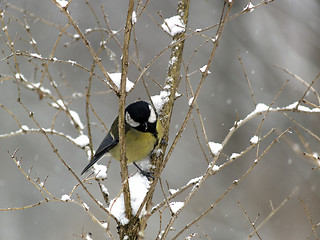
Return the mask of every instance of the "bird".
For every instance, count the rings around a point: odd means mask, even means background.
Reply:
[[[163,130],[158,115],[150,103],[142,100],[139,100],[128,105],[125,110],[125,136],[126,152],[127,164],[133,163],[140,171],[144,175],[148,178],[153,178],[152,173],[143,171],[136,163],[151,154],[154,149],[158,147],[163,135]],[[120,161],[120,153],[118,125],[118,116],[112,124],[110,129],[106,136],[101,142],[92,159],[80,174],[82,175],[86,172],[107,153],[110,153],[113,158]]]

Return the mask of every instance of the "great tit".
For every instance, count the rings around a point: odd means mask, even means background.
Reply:
[[[128,164],[133,163],[137,166],[141,173],[145,174],[145,172],[138,167],[139,166],[134,163],[147,157],[159,144],[162,138],[162,126],[155,111],[150,104],[144,101],[136,101],[125,108],[125,132],[126,154],[127,162]],[[102,157],[105,153],[110,153],[112,157],[119,161],[120,159],[119,135],[118,128],[118,116],[114,121],[106,137],[102,141],[91,161],[84,169],[81,173],[81,176]]]

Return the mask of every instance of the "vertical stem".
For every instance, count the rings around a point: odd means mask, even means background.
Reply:
[[[182,58],[184,47],[184,39],[186,32],[184,31],[180,33],[173,36],[173,42],[179,42],[172,47],[169,62],[173,64],[169,64],[167,76],[165,83],[165,89],[169,94],[169,101],[165,103],[161,112],[160,118],[162,122],[163,130],[163,138],[167,143],[168,141],[169,130],[175,97],[176,90],[178,86],[179,81]],[[166,162],[164,162],[164,154],[154,155],[151,159],[152,165],[156,166],[154,173],[155,178],[145,198],[138,211],[137,216],[142,210],[142,208],[145,204],[147,209],[151,206],[152,198],[159,177],[161,173],[165,166]],[[186,29],[188,20],[190,0],[180,0],[178,3],[177,13],[181,18],[184,24]],[[141,228],[144,229],[146,225],[146,223],[148,216],[144,216],[146,217],[141,221]],[[161,144],[162,153],[166,153],[167,144]]]
[[[126,217],[130,220],[132,217],[132,209],[130,201],[130,195],[128,179],[128,174],[126,154],[125,137],[125,123],[124,119],[125,115],[126,86],[126,81],[128,70],[129,48],[130,38],[132,26],[132,15],[134,4],[134,0],[130,0],[128,8],[126,24],[125,29],[123,46],[122,53],[122,60],[121,64],[122,70],[121,81],[121,85],[119,97],[119,134],[120,154],[121,176],[122,181],[123,185],[123,192],[125,205],[125,209]]]
[[[184,46],[184,40],[180,41],[185,37],[185,30],[181,33],[173,36],[173,42],[178,41],[180,42],[171,49],[170,61],[173,64],[169,64],[168,69],[167,77],[165,82],[165,86],[170,86],[170,100],[165,104],[163,109],[163,113],[165,113],[165,117],[162,118],[162,122],[164,129],[168,130],[170,124],[171,118],[175,97],[177,86],[178,81],[179,83],[181,65]],[[177,16],[178,14],[183,21],[186,28],[188,19],[189,11],[190,0],[182,0],[178,2]],[[163,132],[167,134],[164,136],[166,141],[168,140],[168,131]]]

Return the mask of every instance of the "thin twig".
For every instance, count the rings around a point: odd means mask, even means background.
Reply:
[[[310,88],[315,95],[318,101],[318,104],[320,104],[320,98],[316,90],[308,83],[300,77],[297,75],[293,73],[287,69],[279,65],[275,64],[274,66],[279,69],[280,69],[291,76],[295,79],[302,83],[304,86],[309,87],[310,87]]]
[[[212,204],[211,203],[210,207],[199,216],[187,225],[172,238],[173,240],[178,238],[182,233],[196,223],[205,216],[212,210],[214,209],[219,202],[223,199],[224,199],[227,194],[231,192],[235,186],[236,186],[244,179],[248,176],[259,162],[269,151],[273,145],[279,141],[279,139],[289,131],[289,129],[287,129],[278,136],[265,150],[252,164],[248,170],[237,180],[234,180],[233,182],[223,194],[219,196],[217,200]],[[186,199],[184,203],[184,207],[187,203],[188,199],[190,199],[190,196],[193,196],[195,189],[199,189],[201,185],[209,175],[206,173],[201,179],[197,185],[197,188],[194,188],[193,190]],[[180,209],[178,212],[181,211]]]
[[[248,239],[252,238],[253,235],[257,233],[257,232],[265,223],[269,221],[269,219],[275,215],[278,211],[279,210],[295,195],[299,188],[300,187],[296,187],[281,203],[277,208],[273,209],[271,213],[258,225],[252,233],[250,233]]]
[[[254,93],[252,89],[252,87],[250,81],[246,72],[243,64],[242,59],[240,56],[240,52],[238,52],[238,59],[240,63],[242,69],[242,73],[243,72],[247,82],[247,84],[249,88],[251,95],[254,105],[255,106],[257,105],[255,100]]]
[[[121,176],[123,187],[123,191],[126,217],[130,220],[132,219],[132,210],[130,198],[129,183],[127,180],[128,178],[128,173],[126,153],[125,136],[125,113],[126,91],[126,80],[128,72],[129,50],[129,45],[131,36],[132,24],[132,15],[134,7],[134,0],[129,0],[125,29],[123,45],[122,50],[121,75],[121,85],[119,95],[119,121],[118,125],[119,133],[120,160],[121,172]]]
[[[216,34],[217,38],[215,42],[207,64],[206,70],[202,73],[202,76],[197,89],[194,95],[194,97],[189,107],[188,113],[187,114],[184,120],[178,133],[173,141],[173,142],[163,162],[163,167],[165,166],[170,157],[175,146],[180,138],[185,127],[190,117],[192,109],[199,94],[201,88],[208,74],[208,69],[209,69],[215,55],[216,50],[219,44],[219,41],[223,30],[225,25],[225,21],[220,20],[220,24]],[[186,199],[185,202],[184,206],[173,216],[172,217],[166,227],[162,236],[162,239],[166,237],[173,223],[179,214],[190,200],[194,194],[195,192],[196,191],[192,191]],[[228,16],[230,12],[231,8],[233,2],[232,2],[228,4],[228,5],[226,13],[223,18],[221,15],[221,19],[227,19]],[[195,188],[198,189],[205,179],[205,177],[203,177],[199,183],[199,187]],[[226,3],[225,1],[224,7],[225,9]],[[209,176],[210,169],[209,171],[207,176]],[[223,9],[222,13],[225,11]]]
[[[52,0],[53,2],[67,18],[69,22],[77,32],[80,36],[82,40],[86,46],[89,50],[92,56],[99,67],[104,76],[107,78],[109,84],[105,84],[108,86],[118,95],[119,94],[119,90],[115,84],[112,80],[108,73],[104,67],[100,58],[97,56],[90,43],[85,36],[77,24],[73,19],[69,13],[66,8],[62,7],[57,1],[58,0]]]
[[[256,230],[255,223],[256,222],[253,222],[250,218],[247,213],[241,205],[241,204],[238,200],[238,204],[245,216],[250,223],[252,227],[255,231],[257,236],[260,240],[262,240],[262,239]]]
[[[316,240],[319,240],[319,238],[318,238],[316,230],[311,218],[310,213],[308,209],[304,203],[304,202],[300,197],[299,200],[301,204],[305,210],[306,214],[307,214],[308,220],[311,226],[312,230],[313,233]]]

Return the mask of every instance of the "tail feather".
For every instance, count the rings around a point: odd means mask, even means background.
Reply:
[[[93,166],[104,154],[98,154],[94,156],[94,157],[89,163],[83,170],[81,173],[81,175],[82,175],[89,170],[89,168]]]

